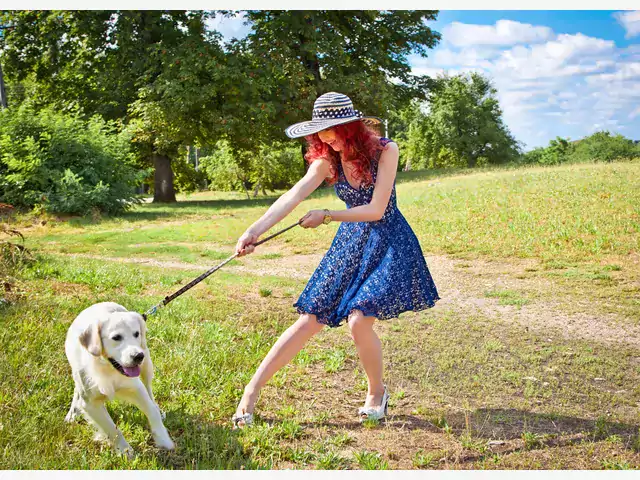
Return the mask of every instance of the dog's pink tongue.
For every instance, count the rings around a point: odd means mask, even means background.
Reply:
[[[123,369],[126,375],[130,377],[136,377],[140,375],[140,366],[130,367],[124,367],[123,365]]]

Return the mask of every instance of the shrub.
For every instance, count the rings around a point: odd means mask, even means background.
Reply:
[[[541,161],[543,153],[545,149],[542,147],[537,147],[532,150],[525,153],[520,157],[519,163],[526,164],[538,164],[542,163]]]
[[[626,160],[640,156],[640,145],[636,145],[633,141],[621,135],[612,136],[608,131],[596,132],[596,133],[577,142],[571,143],[566,139],[558,137],[550,142],[546,148],[538,147],[520,156],[519,163],[530,164],[554,165],[568,162],[610,162],[616,160]]]
[[[208,187],[212,190],[226,191],[242,190],[243,186],[243,182],[246,178],[237,158],[231,148],[228,142],[223,140],[217,142],[211,154],[200,158],[200,167],[204,172],[210,183]]]
[[[601,132],[597,132],[577,143],[571,157],[571,161],[580,162],[610,162],[616,160],[627,160],[640,155],[640,148],[631,140],[619,134],[613,136],[606,130]]]
[[[6,109],[0,112],[0,200],[21,207],[39,207],[50,212],[76,214],[85,214],[95,209],[108,214],[120,213],[136,202],[135,187],[145,173],[134,170],[129,136],[126,131],[119,132],[115,123],[103,121],[99,116],[86,121],[77,114],[63,114],[47,108],[38,112],[24,105],[16,109]]]
[[[557,165],[567,161],[572,150],[572,146],[567,139],[558,137],[554,140],[551,140],[548,147],[543,151],[538,163],[545,165]]]
[[[258,156],[254,157],[253,166],[252,179],[254,184],[260,184],[261,188],[272,190],[287,188],[295,184],[304,174],[304,162],[300,145],[297,143],[286,142],[288,143],[275,143],[271,145],[266,145],[261,148]]]
[[[174,175],[174,187],[177,192],[193,192],[201,189],[205,187],[206,174],[201,167],[197,171],[195,166],[186,155],[186,148],[180,149],[180,157],[172,160],[171,164]]]
[[[233,150],[227,141],[219,141],[209,155],[200,158],[200,165],[210,182],[210,189],[226,191],[254,189],[254,196],[260,191],[281,189],[290,187],[298,181],[304,174],[304,164],[300,144],[278,143],[262,146],[257,153]]]

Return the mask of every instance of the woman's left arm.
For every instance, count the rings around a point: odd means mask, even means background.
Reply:
[[[333,220],[344,222],[358,222],[377,221],[381,219],[389,202],[395,180],[399,157],[399,151],[396,143],[390,142],[386,146],[379,159],[377,176],[371,202],[368,204],[343,210],[333,210],[329,212]],[[312,210],[305,216],[301,226],[309,228],[314,228],[321,224],[324,218],[325,210]]]

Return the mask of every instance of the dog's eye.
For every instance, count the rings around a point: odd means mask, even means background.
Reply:
[[[135,332],[133,336],[135,337],[133,338],[138,338],[139,336],[139,332]]]
[[[118,334],[112,337],[112,340],[116,341],[120,341],[122,340],[122,336]]]

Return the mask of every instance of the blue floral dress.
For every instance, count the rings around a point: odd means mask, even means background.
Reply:
[[[416,311],[432,307],[439,298],[436,288],[429,271],[417,238],[396,204],[395,182],[389,202],[381,220],[371,222],[342,222],[330,247],[310,279],[294,306],[299,313],[315,314],[318,321],[331,327],[340,326],[353,310],[360,310],[367,316],[373,316],[380,320],[397,317],[401,312]],[[340,163],[335,190],[339,198],[350,208],[370,203],[374,189],[373,184],[355,189],[349,184]],[[376,178],[381,149],[372,162],[372,174],[374,184]],[[385,146],[392,140],[381,138],[381,147]]]

